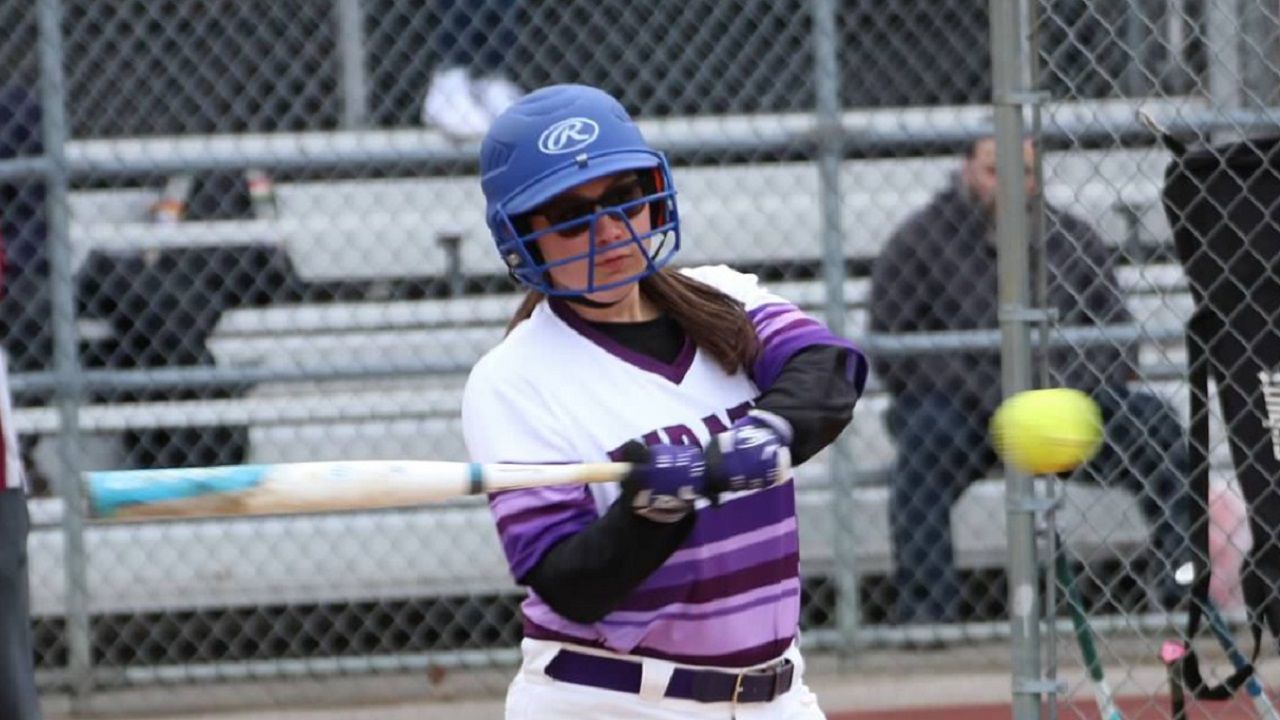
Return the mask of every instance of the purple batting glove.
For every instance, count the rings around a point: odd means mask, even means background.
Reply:
[[[712,496],[721,492],[756,490],[771,487],[789,479],[791,474],[790,445],[793,430],[785,419],[773,413],[761,410],[753,410],[745,417],[736,422],[729,430],[714,436],[706,452],[708,487]]]
[[[697,446],[662,444],[646,446],[634,441],[623,448],[622,460],[635,464],[634,468],[623,482],[624,496],[636,514],[657,522],[670,523],[678,521],[692,511],[697,498],[704,495],[707,478],[707,466],[703,451]]]

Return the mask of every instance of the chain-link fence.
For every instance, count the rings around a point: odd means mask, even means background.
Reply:
[[[1186,360],[1181,337],[1193,303],[1159,199],[1169,153],[1135,115],[1140,109],[1182,136],[1219,139],[1270,129],[1280,63],[1276,9],[1258,0],[1064,0],[1025,4],[1026,54],[995,58],[988,4],[968,0],[517,3],[513,0],[242,1],[0,2],[0,67],[0,234],[5,240],[4,330],[25,460],[33,480],[32,589],[40,681],[51,692],[148,685],[511,666],[520,634],[518,600],[485,505],[468,501],[408,511],[279,518],[84,526],[63,508],[77,470],[373,458],[465,459],[458,413],[466,372],[500,337],[519,296],[499,264],[483,218],[474,143],[500,106],[527,90],[560,81],[596,84],[619,98],[673,163],[686,241],[680,264],[730,263],[844,332],[872,357],[875,372],[842,444],[798,469],[805,647],[857,658],[882,648],[910,648],[882,669],[933,667],[939,652],[966,667],[1008,667],[1008,517],[1006,484],[986,432],[1002,386],[997,147],[992,119],[992,63],[1012,62],[1041,97],[1003,98],[1026,112],[1025,187],[1033,206],[1024,273],[1029,308],[1051,310],[1034,340],[1035,384],[1066,384],[1089,392],[1103,409],[1107,442],[1095,461],[1054,485],[1063,500],[1054,516],[1102,642],[1105,664],[1125,669],[1119,687],[1152,660],[1180,595],[1168,568],[1184,552]],[[1212,442],[1215,509],[1240,519],[1225,439]],[[1048,646],[1045,673],[1083,678],[1073,644]],[[1217,577],[1229,577],[1231,530]],[[1053,533],[1038,533],[1043,561]],[[1238,594],[1218,598],[1238,613]]]
[[[1251,220],[1253,210],[1228,206],[1275,203],[1268,191],[1215,197],[1207,202],[1223,205],[1213,222],[1196,224],[1186,204],[1162,193],[1169,163],[1182,157],[1147,138],[1127,148],[1126,132],[1116,131],[1093,152],[1076,153],[1075,165],[1044,168],[1047,225],[1068,228],[1054,217],[1054,206],[1079,213],[1080,202],[1098,188],[1108,188],[1121,226],[1101,235],[1112,249],[1082,266],[1078,258],[1056,267],[1048,247],[1048,307],[1058,309],[1058,324],[1074,316],[1083,322],[1132,327],[1099,350],[1117,356],[1090,371],[1108,387],[1124,387],[1102,402],[1106,438],[1099,456],[1081,474],[1111,487],[1127,486],[1139,501],[1130,512],[1148,529],[1144,537],[1124,538],[1116,526],[1097,522],[1099,505],[1093,500],[1079,508],[1088,532],[1100,534],[1102,553],[1071,547],[1090,612],[1122,611],[1124,633],[1103,643],[1103,662],[1116,667],[1111,679],[1129,694],[1146,694],[1166,712],[1165,688],[1138,693],[1137,669],[1158,657],[1161,640],[1185,632],[1180,611],[1189,607],[1188,588],[1175,581],[1175,569],[1191,560],[1201,573],[1211,569],[1210,599],[1241,620],[1246,610],[1239,583],[1243,555],[1251,543],[1241,485],[1248,475],[1265,472],[1274,483],[1274,468],[1232,462],[1231,447],[1244,427],[1269,421],[1239,407],[1223,416],[1213,407],[1213,430],[1201,452],[1187,453],[1188,357],[1182,333],[1206,284],[1224,283],[1260,304],[1270,319],[1252,326],[1241,325],[1233,308],[1212,346],[1234,335],[1243,343],[1243,353],[1215,368],[1217,388],[1229,397],[1240,377],[1231,365],[1247,361],[1276,368],[1274,351],[1262,349],[1280,317],[1272,286],[1277,278],[1273,240]],[[1276,44],[1277,8],[1268,3],[1240,2],[1129,3],[1099,13],[1100,22],[1090,23],[1061,14],[1055,2],[1034,9],[1041,47],[1036,82],[1041,88],[1059,84],[1067,90],[1054,100],[1073,100],[1096,92],[1080,67],[1055,52],[1049,38],[1095,37],[1099,52],[1127,55],[1118,72],[1105,78],[1110,91],[1126,96],[1156,96],[1172,105],[1148,114],[1187,141],[1214,143],[1275,135],[1274,90],[1280,63]],[[1215,265],[1213,283],[1183,273],[1192,245],[1195,255],[1216,255],[1217,236],[1247,237],[1245,254]],[[1103,280],[1115,300],[1105,303],[1087,289],[1065,303],[1052,300],[1078,269]],[[1265,166],[1233,169],[1224,162],[1216,174],[1239,174],[1244,186],[1266,186],[1273,170]],[[1057,139],[1047,131],[1042,142],[1080,148],[1091,143],[1074,132]],[[1060,665],[1080,667],[1080,651],[1073,642],[1058,648]],[[1261,400],[1255,374],[1238,392]],[[1198,179],[1198,190],[1208,195],[1215,182]],[[1121,377],[1106,372],[1118,364],[1126,368]],[[1243,270],[1253,262],[1267,271]],[[1202,474],[1204,487],[1191,482]],[[1113,175],[1117,163],[1128,167]]]

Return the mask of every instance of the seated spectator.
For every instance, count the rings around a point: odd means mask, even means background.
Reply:
[[[988,436],[988,421],[1002,398],[999,347],[990,350],[876,355],[873,366],[893,396],[886,422],[898,450],[891,482],[890,515],[897,596],[894,618],[899,623],[951,622],[960,619],[962,592],[954,557],[950,516],[952,506],[969,483],[993,470],[998,463]],[[873,267],[871,297],[871,328],[876,333],[902,333],[994,329],[999,327],[997,252],[995,230],[997,176],[994,139],[986,137],[973,141],[953,182],[897,228]],[[1093,345],[1049,350],[1051,385],[1077,388],[1091,394],[1103,410],[1105,440],[1101,452],[1076,475],[1136,491],[1151,528],[1152,572],[1170,581],[1158,595],[1162,603],[1174,599],[1171,568],[1184,546],[1186,463],[1181,425],[1165,402],[1148,393],[1131,391],[1127,382],[1134,377],[1136,352],[1131,346]],[[1047,304],[1063,326],[1106,325],[1132,322],[1117,286],[1111,254],[1088,222],[1046,204],[1043,243],[1031,242],[1033,268],[1044,253],[1048,280]],[[1024,147],[1027,195],[1035,197],[1034,149],[1029,141]]]
[[[283,246],[246,243],[211,246],[172,247],[145,252],[92,251],[77,276],[82,315],[104,322],[111,328],[110,339],[86,349],[85,364],[120,369],[213,365],[214,359],[207,342],[224,313],[239,307],[297,301],[305,290]],[[123,435],[124,467],[204,466],[243,463],[247,454],[248,429],[240,425],[190,427],[143,427],[127,430]],[[254,216],[249,177],[238,169],[194,174],[185,194],[169,198],[175,207],[166,222],[244,220]],[[216,386],[171,387],[102,391],[100,401],[116,402],[220,399],[240,395],[246,387],[223,384]]]
[[[119,310],[112,316],[122,352],[117,365],[136,367],[165,367],[215,364],[207,343],[223,313],[238,307],[297,301],[303,289],[283,246],[247,244],[213,247],[194,247],[164,250],[146,259],[134,257],[128,266],[128,285],[114,300]],[[127,467],[204,466],[244,462],[248,448],[248,428],[241,426],[206,426],[187,428],[151,428],[128,431],[124,437]],[[242,220],[255,216],[247,174],[230,170],[202,172],[194,176],[181,220],[196,221]],[[160,392],[141,397],[148,400],[217,399],[241,394],[236,388],[222,387]]]

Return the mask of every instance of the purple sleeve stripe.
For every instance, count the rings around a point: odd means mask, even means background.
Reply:
[[[764,588],[769,588],[798,577],[799,567],[798,553],[794,551],[788,554],[748,566],[726,574],[707,575],[692,584],[680,584],[635,591],[616,609],[622,612],[652,612],[677,603],[706,604],[733,599],[744,594]]]
[[[805,313],[795,308],[790,308],[786,311],[773,314],[769,316],[756,319],[753,324],[758,337],[764,342],[781,328],[800,320],[807,320],[816,324],[815,320]]]
[[[497,531],[501,537],[516,533],[527,533],[531,532],[528,528],[532,525],[540,526],[553,525],[577,516],[585,516],[594,519],[594,512],[588,513],[579,508],[560,506],[549,506],[528,508],[519,512],[505,514],[501,516],[496,516]]]
[[[505,534],[502,538],[502,543],[513,578],[518,580],[522,578],[535,567],[549,549],[566,537],[576,533],[586,526],[587,522],[574,523],[564,522],[553,526],[546,526],[539,532],[515,536]]]
[[[773,302],[757,306],[747,311],[748,318],[756,325],[778,314],[790,312],[796,310],[796,306],[788,302]]]
[[[758,329],[757,334],[762,347],[767,347],[779,339],[814,329],[820,332],[825,332],[826,327],[807,316],[799,315],[795,317],[781,318],[775,323],[771,323],[767,329]]]
[[[597,514],[589,493],[583,485],[561,488],[543,488],[496,493],[490,496],[490,507],[513,577],[517,579],[521,578],[538,563],[548,549],[563,538],[580,530],[594,520]]]
[[[848,348],[860,356],[860,351],[850,342],[834,335],[820,325],[815,325],[776,338],[770,343],[762,347],[759,357],[755,361],[752,371],[752,378],[761,391],[765,391],[773,385],[785,364],[791,357],[804,348],[815,345],[831,345]]]
[[[754,325],[758,330],[783,321],[789,318],[804,317],[808,317],[804,312],[792,305],[775,305],[769,307],[768,311],[749,317]]]
[[[588,492],[583,486],[568,485],[562,486],[505,491],[490,494],[489,499],[490,506],[495,516],[500,517],[511,514],[521,513],[533,508],[568,506],[595,507]]]
[[[768,606],[794,597],[798,597],[800,593],[799,581],[797,579],[780,587],[776,585],[768,588],[769,592],[745,599],[740,596],[726,600],[697,605],[685,604],[671,605],[666,607],[680,609],[661,613],[664,622],[681,621],[699,621],[715,618],[722,618],[754,609]],[[617,611],[606,616],[600,624],[604,626],[647,626],[654,621],[653,614],[648,612],[631,612]]]

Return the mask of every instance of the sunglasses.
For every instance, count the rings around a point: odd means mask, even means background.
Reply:
[[[647,202],[638,202],[646,197],[646,191],[639,178],[619,183],[606,190],[594,199],[572,196],[556,198],[534,209],[530,214],[543,217],[553,227],[576,223],[586,223],[597,210],[618,208],[629,218],[634,219],[649,206]],[[581,230],[572,228],[562,228],[560,232]]]

